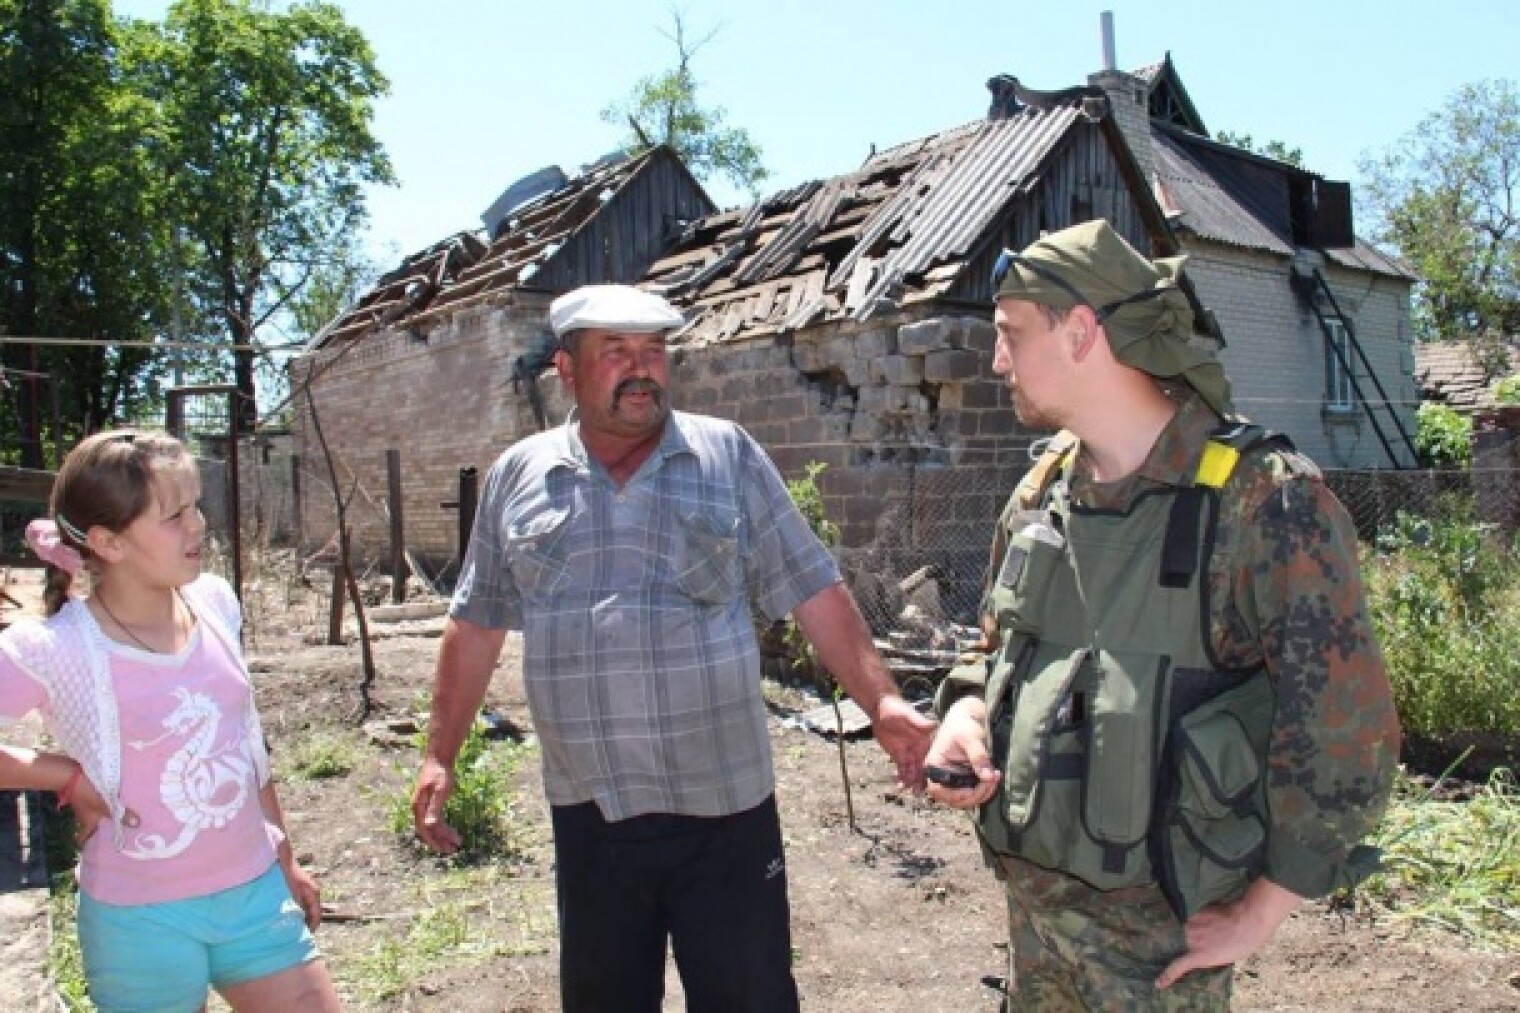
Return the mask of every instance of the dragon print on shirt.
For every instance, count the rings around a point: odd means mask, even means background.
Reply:
[[[180,703],[163,721],[166,733],[153,741],[130,741],[129,745],[140,751],[176,735],[187,740],[169,759],[159,781],[160,799],[183,828],[172,842],[159,834],[139,834],[122,850],[126,856],[142,860],[169,859],[184,852],[202,830],[224,827],[247,803],[250,785],[254,782],[254,763],[246,736],[240,736],[235,744],[214,747],[222,714],[211,697],[181,688],[172,691]]]

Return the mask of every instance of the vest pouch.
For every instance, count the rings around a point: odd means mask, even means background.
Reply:
[[[1052,575],[1064,554],[1066,541],[1059,531],[1050,524],[1048,515],[1044,511],[1032,510],[1014,513],[1008,523],[1008,541],[997,576],[989,593],[988,605],[1000,628],[1006,633],[1038,633],[1037,616]]]
[[[1266,842],[1264,783],[1266,744],[1271,728],[1273,697],[1269,680],[1258,677],[1207,702],[1177,721],[1174,744],[1175,772],[1174,801],[1162,825],[1163,886],[1179,918],[1185,920],[1203,908],[1236,897],[1261,868]]]
[[[1004,774],[999,793],[983,814],[983,837],[993,848],[1078,877],[1099,889],[1115,889],[1149,882],[1153,876],[1144,845],[1151,817],[1151,754],[1155,737],[1154,715],[1158,681],[1152,677],[1158,663],[1154,657],[1125,659],[1087,650],[1058,650],[1042,644],[1036,649],[1029,677],[1018,684],[1012,715],[992,714],[994,754]],[[1126,699],[1140,704],[1132,714],[1125,714]]]
[[[996,795],[980,809],[979,825],[983,839],[993,850],[1017,854],[1044,865],[1052,865],[1067,848],[1067,841],[1080,827],[1072,800],[1079,789],[1081,734],[1077,728],[1057,729],[1058,711],[1082,670],[1086,652],[1028,639],[1020,654],[1006,690],[988,699],[992,761],[1003,773]]]

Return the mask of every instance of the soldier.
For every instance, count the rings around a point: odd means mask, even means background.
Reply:
[[[1010,1007],[1024,1009],[1228,1009],[1233,963],[1259,950],[1301,901],[1354,885],[1376,866],[1376,851],[1359,842],[1379,821],[1391,791],[1401,732],[1365,602],[1352,523],[1313,465],[1285,441],[1230,415],[1229,385],[1214,353],[1191,344],[1192,312],[1178,281],[1183,258],[1149,261],[1102,221],[1065,229],[1000,258],[994,275],[997,339],[994,368],[1011,386],[1016,414],[1026,426],[1062,430],[1016,489],[998,524],[984,610],[985,655],[952,671],[935,702],[944,721],[928,756],[931,798],[973,810],[985,856],[1008,892],[1011,942]]]

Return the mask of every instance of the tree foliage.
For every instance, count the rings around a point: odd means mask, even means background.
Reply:
[[[677,54],[676,67],[639,80],[627,100],[607,106],[600,115],[607,122],[631,127],[622,147],[636,155],[662,143],[671,146],[700,180],[722,177],[737,187],[758,196],[759,186],[771,173],[762,165],[762,150],[745,129],[725,126],[726,112],[722,107],[704,107],[698,103],[698,83],[690,67],[695,54],[716,35],[716,29],[695,42],[689,40],[682,14],[672,12],[673,31],[661,33],[674,44]]]
[[[356,276],[358,231],[367,216],[363,185],[392,180],[390,165],[370,129],[373,102],[387,87],[366,41],[331,4],[304,1],[278,13],[252,0],[178,0],[161,23],[112,18],[108,0],[0,0],[0,332],[18,339],[87,339],[59,344],[13,340],[0,346],[0,458],[39,467],[58,460],[46,452],[54,393],[64,416],[63,442],[102,425],[158,414],[166,371],[195,380],[224,380],[226,344],[261,347],[260,327],[284,312],[297,332],[341,295],[301,294],[313,278],[340,289]],[[244,350],[232,358],[247,421],[254,409],[255,352]],[[205,340],[203,354],[155,349],[158,335]]]
[[[1494,344],[1520,330],[1520,113],[1520,97],[1511,81],[1487,81],[1464,85],[1414,129],[1381,154],[1363,161],[1363,211],[1374,222],[1374,237],[1399,253],[1423,279],[1416,292],[1416,325],[1425,340],[1469,340]]]
[[[1236,147],[1300,168],[1304,168],[1303,153],[1301,148],[1290,146],[1279,140],[1269,140],[1258,145],[1252,134],[1227,131],[1218,131],[1214,139],[1221,143]]]
[[[288,304],[332,255],[368,218],[363,185],[394,182],[390,162],[370,129],[374,102],[388,87],[366,39],[331,3],[303,2],[277,13],[249,0],[178,0],[157,32],[154,50],[139,68],[145,91],[156,101],[164,125],[158,154],[170,180],[173,221],[193,249],[193,293],[236,347],[233,370],[246,418],[251,421],[255,394],[254,364],[259,328]]]
[[[46,454],[55,399],[61,411],[65,441],[155,400],[156,389],[143,370],[154,354],[144,348],[108,347],[101,342],[146,342],[169,309],[162,280],[170,248],[162,223],[165,185],[143,141],[154,131],[153,109],[121,79],[117,52],[128,41],[111,18],[107,0],[0,0],[0,331],[20,338],[87,339],[76,344],[15,343],[1,346],[0,447],[7,447],[6,459],[37,468],[57,461],[58,447]]]

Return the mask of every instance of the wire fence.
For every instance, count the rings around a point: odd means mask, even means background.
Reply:
[[[884,459],[855,444],[818,448],[817,457],[836,461],[819,479],[830,518],[842,527],[844,537],[836,552],[849,584],[877,635],[926,648],[951,649],[962,628],[973,626],[982,591],[995,519],[1030,461],[1027,441],[986,449],[975,460],[940,452]],[[335,492],[324,461],[300,459],[290,435],[266,431],[238,442],[236,501],[225,419],[206,399],[206,411],[185,415],[185,436],[200,466],[209,536],[223,559],[272,549],[287,550],[298,569],[327,568],[336,558]],[[1520,526],[1520,443],[1513,434],[1489,434],[1481,441],[1472,468],[1457,470],[1326,470],[1325,480],[1354,519],[1359,536],[1369,544],[1406,514],[1429,519],[1478,519],[1511,540]],[[359,576],[390,573],[390,513],[385,481],[358,482],[339,456],[337,467]],[[458,567],[459,531],[451,530],[420,556],[436,561],[423,576],[436,591],[447,592]],[[25,521],[44,512],[42,504],[0,503],[0,551],[19,549]]]

